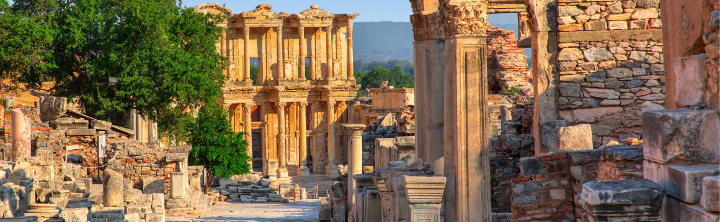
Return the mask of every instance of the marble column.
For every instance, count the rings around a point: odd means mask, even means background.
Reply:
[[[359,124],[343,124],[346,131],[347,135],[351,136],[351,143],[348,155],[349,160],[348,177],[347,176],[348,184],[347,190],[348,196],[347,208],[348,212],[355,212],[354,207],[356,203],[356,182],[353,175],[362,174],[362,133],[365,128],[365,125]]]
[[[278,111],[278,117],[279,121],[278,126],[278,132],[277,153],[279,166],[277,172],[277,178],[284,178],[288,177],[288,172],[286,166],[287,161],[286,154],[287,149],[286,144],[286,125],[285,110],[286,102],[277,102],[276,104]]]
[[[305,45],[306,43],[304,31],[305,27],[301,25],[298,30],[299,36],[299,48],[300,60],[299,62],[300,76],[298,79],[302,80],[306,80],[305,75],[306,77],[305,69],[306,63],[305,65],[306,51],[306,47]]]
[[[335,121],[335,105],[336,101],[332,100],[328,100],[327,105],[326,120],[328,129],[327,142],[328,163],[326,167],[326,174],[333,176],[339,176],[339,169],[337,165],[336,156],[336,149],[335,142],[336,144]]]
[[[23,112],[19,109],[11,109],[7,111],[11,114],[12,124],[11,128],[12,132],[12,149],[11,160],[14,162],[21,160],[25,157],[31,156],[31,125]]]
[[[250,71],[250,66],[251,66],[250,61],[249,44],[250,40],[249,35],[250,37],[250,27],[245,26],[244,29],[244,66],[243,64],[244,70],[244,81],[252,83],[252,81]]]
[[[286,79],[284,73],[284,69],[283,42],[283,35],[282,26],[279,26],[275,29],[277,29],[277,59],[278,79],[280,80],[284,80]]]
[[[354,66],[353,45],[353,41],[352,37],[353,33],[353,25],[352,21],[349,21],[349,24],[347,34],[347,50],[348,56],[347,54],[348,64],[347,71],[349,80],[355,80],[354,75]]]
[[[337,77],[334,77],[333,66],[333,60],[332,47],[333,49],[332,42],[332,27],[326,27],[326,47],[327,65],[327,80],[333,80]]]
[[[249,163],[251,171],[252,171],[253,167],[253,157],[252,153],[253,149],[252,132],[252,120],[251,116],[252,110],[252,104],[250,103],[245,103],[243,104],[244,114],[244,122],[243,126],[244,126],[246,145],[247,143],[246,153],[250,159]]]
[[[307,113],[306,111],[307,107],[307,102],[303,101],[304,102],[300,102],[299,111],[300,119],[299,123],[300,127],[300,135],[299,140],[300,138],[299,145],[300,151],[299,157],[300,157],[299,161],[301,166],[298,170],[298,175],[305,176],[309,176],[310,172],[307,166],[307,129],[306,131],[307,123],[306,117]]]

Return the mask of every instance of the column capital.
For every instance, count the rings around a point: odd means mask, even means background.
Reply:
[[[299,101],[300,108],[301,110],[305,110],[308,104],[308,102],[306,101],[301,101],[300,103]]]
[[[252,103],[244,103],[243,102],[242,107],[248,111],[250,111],[253,105]]]
[[[284,109],[287,103],[285,102],[276,102],[275,105],[278,109]]]
[[[334,99],[328,99],[327,103],[329,104],[327,105],[334,105],[338,102]]]

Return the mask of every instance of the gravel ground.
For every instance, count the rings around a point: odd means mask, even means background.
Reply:
[[[318,216],[319,200],[315,199],[286,203],[249,203],[227,202],[221,202],[209,208],[206,214],[196,218],[182,217],[167,217],[166,221],[208,221],[212,222],[229,221],[267,222],[296,221],[318,221]]]

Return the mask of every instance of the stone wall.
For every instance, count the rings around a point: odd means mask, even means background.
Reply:
[[[576,123],[588,123],[592,125],[594,143],[596,147],[618,137],[633,134],[639,134],[641,125],[640,116],[643,111],[661,109],[665,99],[664,85],[663,46],[661,35],[662,24],[657,0],[609,1],[563,1],[558,2],[558,43],[557,66],[559,73],[559,78],[557,103],[559,118]]]
[[[513,221],[559,221],[579,219],[585,211],[579,203],[584,183],[593,181],[637,179],[643,178],[642,171],[642,155],[641,146],[619,145],[614,145],[595,149],[564,152],[559,152],[538,157],[524,157],[519,162],[520,176],[511,180],[512,196],[512,207]]]

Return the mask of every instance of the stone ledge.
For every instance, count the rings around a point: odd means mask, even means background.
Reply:
[[[662,41],[662,29],[646,29],[644,30],[617,30],[589,31],[560,32],[558,32],[558,42],[561,43],[567,42],[598,41],[616,41],[639,40],[643,40]]]

